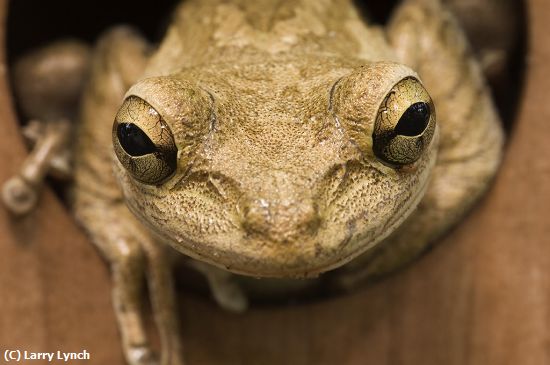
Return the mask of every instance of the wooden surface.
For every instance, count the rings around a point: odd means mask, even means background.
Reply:
[[[3,363],[4,350],[15,349],[41,352],[66,351],[80,351],[84,349],[91,353],[93,361],[86,363],[92,364],[113,365],[122,363],[117,330],[110,300],[110,288],[108,271],[96,252],[51,191],[45,190],[40,203],[40,207],[35,213],[23,220],[12,220],[2,206],[0,213],[0,363]],[[0,46],[0,122],[3,140],[0,144],[0,184],[10,177],[21,163],[26,153],[21,135],[15,122],[12,106],[6,83],[7,71],[3,52],[6,39],[2,39]],[[0,29],[5,30],[7,0],[0,0]],[[29,363],[40,364],[39,360]]]
[[[493,365],[550,365],[550,157],[550,35],[547,23],[550,18],[550,3],[544,0],[530,0],[528,14],[530,44],[526,84],[518,121],[510,141],[502,171],[489,195],[464,223],[431,252],[405,270],[375,285],[350,295],[309,305],[255,310],[241,316],[224,313],[206,300],[187,296],[181,298],[181,314],[188,364],[323,364],[462,365],[466,364]],[[92,247],[50,191],[45,192],[38,212],[23,221],[15,222],[0,208],[0,351],[9,348],[37,351],[89,351],[93,359],[86,364],[121,364],[121,354],[110,301],[108,272]],[[9,96],[5,91],[6,68],[0,67],[0,122],[2,129],[0,184],[13,172],[24,156],[21,137],[14,123]],[[5,20],[6,0],[0,0],[0,30]]]

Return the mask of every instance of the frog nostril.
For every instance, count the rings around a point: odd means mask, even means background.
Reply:
[[[244,205],[243,210],[244,220],[245,226],[254,230],[257,229],[261,229],[261,227],[269,225],[269,223],[272,219],[272,215],[269,208],[269,204],[263,199],[259,199],[252,201],[247,201]]]
[[[320,223],[320,219],[317,208],[312,201],[303,200],[268,201],[263,199],[247,200],[242,206],[243,220],[243,228],[250,234],[263,236],[277,242],[298,241],[301,237],[314,235],[318,230]]]

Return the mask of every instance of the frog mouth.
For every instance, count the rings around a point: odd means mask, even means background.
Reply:
[[[315,277],[323,272],[340,267],[363,253],[372,249],[394,231],[411,213],[423,197],[429,182],[428,176],[436,156],[435,151],[417,171],[405,171],[392,174],[373,165],[369,166],[355,160],[344,163],[345,171],[328,172],[316,185],[322,187],[308,191],[301,189],[290,190],[290,194],[275,195],[271,193],[262,199],[256,192],[246,195],[257,199],[243,198],[243,193],[236,183],[220,183],[224,176],[213,176],[207,171],[192,172],[185,181],[170,187],[169,194],[153,188],[151,194],[143,195],[143,188],[137,186],[128,178],[124,191],[130,209],[159,239],[185,255],[235,273],[254,277],[295,278]],[[395,190],[383,190],[385,186],[396,180],[400,182]],[[401,184],[401,179],[408,179],[408,185]]]
[[[428,185],[427,178],[419,188],[419,193],[413,196],[401,208],[398,214],[394,214],[382,225],[366,231],[363,220],[368,213],[337,225],[332,224],[321,208],[304,215],[302,225],[292,221],[277,225],[278,229],[264,230],[269,221],[256,222],[259,226],[254,227],[249,219],[233,222],[234,227],[241,225],[252,225],[245,229],[236,229],[228,234],[212,235],[206,239],[194,238],[183,234],[181,227],[173,228],[151,223],[150,218],[142,219],[158,238],[189,257],[211,264],[236,274],[257,277],[286,278],[306,278],[315,277],[324,272],[340,267],[365,252],[374,248],[397,228],[410,214],[421,200]],[[130,204],[130,209],[139,216],[143,210]],[[299,209],[289,203],[286,209]],[[263,218],[265,211],[260,210],[259,215]],[[295,228],[288,230],[284,229],[289,226]]]

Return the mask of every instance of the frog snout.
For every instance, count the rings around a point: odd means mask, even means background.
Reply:
[[[272,201],[261,199],[250,199],[241,203],[240,210],[242,214],[242,225],[248,235],[257,236],[277,242],[290,242],[299,241],[306,236],[313,236],[317,232],[320,225],[320,218],[318,210],[315,204],[310,200],[294,200]]]

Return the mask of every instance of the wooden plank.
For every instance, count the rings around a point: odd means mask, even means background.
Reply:
[[[52,352],[57,350],[78,351],[85,349],[92,354],[93,364],[115,364],[123,362],[110,299],[110,288],[107,269],[89,242],[49,189],[45,189],[37,211],[25,219],[14,219],[8,215],[4,208],[0,208],[0,346],[2,357],[6,349]],[[0,146],[0,185],[14,173],[27,153],[13,112],[12,102],[7,83],[8,72],[5,60],[5,35],[2,30],[0,45],[0,123],[2,127],[2,142]],[[5,29],[8,0],[0,0],[0,29]]]
[[[550,16],[550,4],[541,0],[528,1],[528,21],[530,34],[527,77],[524,96],[516,128],[510,141],[503,168],[489,194],[475,211],[436,248],[409,268],[373,286],[351,295],[304,307],[255,310],[243,317],[223,313],[209,305],[187,299],[182,307],[190,364],[423,364],[535,365],[550,363],[548,345],[550,338],[550,174],[549,145],[547,141],[550,135],[550,42],[547,30],[547,20]]]

